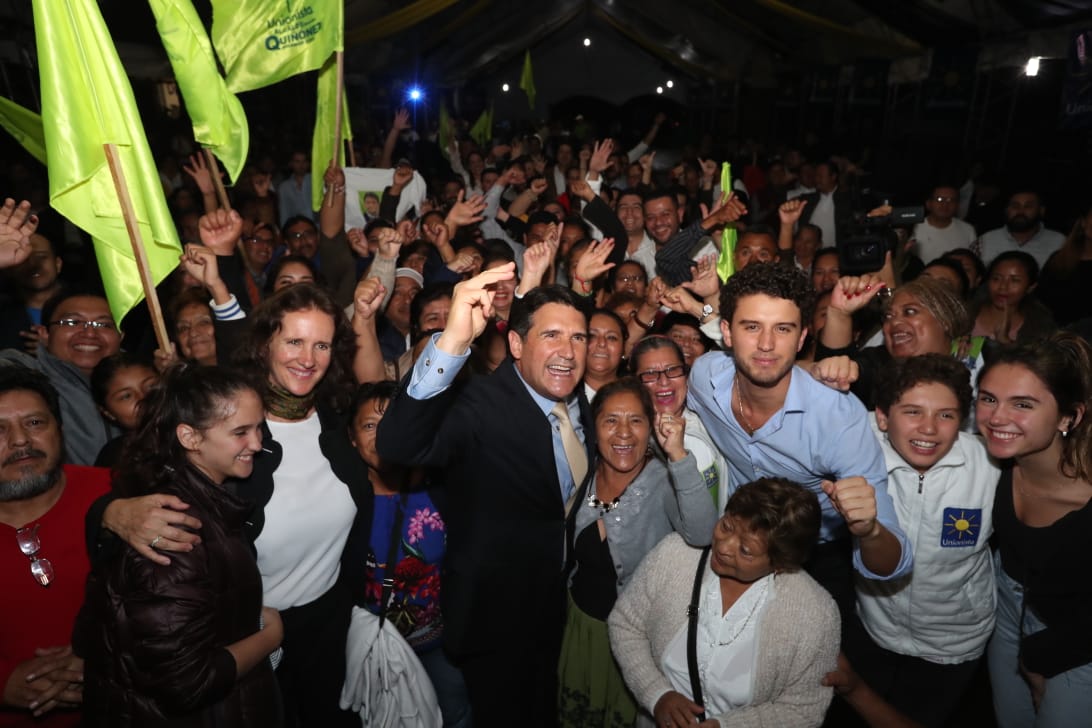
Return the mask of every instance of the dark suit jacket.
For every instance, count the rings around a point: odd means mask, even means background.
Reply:
[[[511,360],[505,360],[492,376],[474,378],[456,395],[451,389],[429,400],[414,400],[402,389],[388,407],[377,433],[377,448],[382,458],[406,464],[445,467],[446,505],[444,517],[448,527],[447,555],[442,578],[442,601],[447,651],[457,657],[486,654],[521,644],[529,650],[557,648],[563,627],[565,575],[562,565],[567,556],[566,518],[555,464],[551,426],[519,378]],[[589,462],[593,462],[594,432],[586,399],[578,388]]]
[[[839,242],[843,242],[850,237],[855,207],[854,195],[851,189],[843,185],[839,185],[833,194],[834,200],[834,211],[836,235]],[[801,224],[809,223],[820,198],[819,191],[802,195],[806,203],[800,219]],[[834,245],[833,241],[824,240],[822,244],[824,248]]]

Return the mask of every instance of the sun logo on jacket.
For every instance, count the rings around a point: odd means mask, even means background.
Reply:
[[[941,544],[944,547],[972,546],[976,544],[981,530],[981,509],[945,508],[943,516],[943,526]]]

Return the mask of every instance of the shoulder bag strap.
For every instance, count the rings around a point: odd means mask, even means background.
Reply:
[[[405,495],[401,495],[397,502],[395,514],[392,525],[391,535],[385,564],[380,603],[380,620],[379,629],[382,630],[390,600],[393,594],[394,575],[396,564],[392,562],[396,557],[399,542],[401,538],[401,529],[403,524]]]
[[[687,609],[688,621],[687,648],[687,662],[692,691],[692,699],[697,704],[704,707],[700,676],[698,669],[696,649],[696,644],[699,608],[701,586],[705,567],[710,550],[709,546],[702,550],[695,575],[690,604]],[[698,723],[706,720],[704,712],[697,717]]]

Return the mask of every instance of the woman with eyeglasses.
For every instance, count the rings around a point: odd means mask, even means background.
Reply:
[[[729,488],[727,462],[714,444],[697,414],[686,407],[689,368],[685,363],[684,356],[677,343],[664,336],[649,336],[637,343],[631,357],[631,370],[649,393],[657,412],[685,420],[684,447],[695,457],[698,468],[714,503],[722,510]]]
[[[212,367],[181,365],[168,370],[162,382],[150,391],[136,430],[113,473],[115,492],[133,496],[156,493],[178,497],[190,505],[190,514],[201,520],[201,542],[166,566],[149,561],[132,548],[125,548],[108,559],[98,559],[88,577],[85,600],[74,629],[74,651],[84,658],[84,726],[280,726],[281,705],[270,656],[281,644],[284,629],[277,610],[264,607],[262,578],[244,530],[250,504],[223,488],[228,478],[248,478],[262,446],[263,405],[257,393],[241,375]]]
[[[591,405],[598,449],[596,462],[582,495],[574,505],[574,565],[569,584],[569,606],[559,670],[560,693],[559,712],[561,725],[577,728],[631,725],[636,716],[637,705],[626,688],[610,650],[605,620],[643,558],[664,536],[677,531],[685,541],[699,546],[708,544],[717,513],[693,458],[683,445],[684,421],[672,415],[656,413],[647,389],[633,377],[624,377],[601,388]],[[653,435],[666,457],[663,461],[650,451]]]

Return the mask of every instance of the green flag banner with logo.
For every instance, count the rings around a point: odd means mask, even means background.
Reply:
[[[313,132],[311,156],[312,170],[311,180],[312,192],[312,208],[316,210],[320,209],[323,199],[324,174],[331,160],[334,150],[336,127],[336,114],[338,78],[336,56],[331,56],[318,74],[316,114],[316,121]],[[351,126],[348,115],[346,95],[342,89],[342,116],[341,139],[352,139]],[[340,168],[345,166],[345,156],[344,145],[339,142],[337,164]]]
[[[236,96],[230,92],[218,68],[207,33],[190,0],[150,0],[150,5],[156,18],[157,27],[191,120],[196,141],[211,150],[223,162],[231,181],[237,181],[246,160],[249,144],[249,128],[243,107]]]
[[[296,74],[321,68],[334,52],[343,49],[343,25],[344,3],[339,0],[212,0],[213,12],[212,35],[213,44],[226,72],[228,89],[234,92],[248,91],[270,85]]]
[[[41,118],[38,114],[17,104],[6,98],[0,96],[0,126],[10,133],[24,148],[42,164],[46,164],[46,151]]]
[[[177,267],[181,250],[175,226],[168,210],[163,188],[138,114],[131,87],[95,0],[32,0],[40,77],[43,129],[48,165],[50,203],[54,209],[93,236],[100,271],[113,315],[118,321],[144,297],[143,289],[103,145],[109,142],[117,145],[154,283],[159,283]]]

